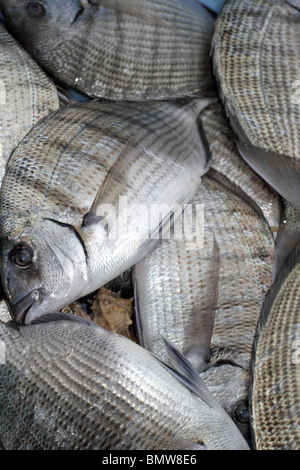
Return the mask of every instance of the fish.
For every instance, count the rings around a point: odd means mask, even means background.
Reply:
[[[0,89],[0,183],[3,178],[7,161],[11,153],[30,130],[44,117],[59,107],[58,95],[54,83],[35,62],[29,54],[17,42],[7,31],[0,20],[0,62],[1,66]]]
[[[0,301],[0,321],[6,323],[11,320],[11,316],[8,308],[6,303],[3,299],[1,300]]]
[[[218,14],[221,10],[226,0],[197,0],[199,1],[206,6],[213,12]]]
[[[55,312],[76,300],[98,289],[131,267],[158,243],[161,231],[180,215],[184,207],[192,198],[210,164],[210,157],[197,118],[202,107],[207,105],[206,100],[192,100],[138,103],[99,101],[95,100],[64,106],[35,126],[11,155],[0,193],[0,266],[3,291],[14,318],[19,321],[29,322],[42,314]]]
[[[298,450],[300,445],[300,415],[299,411],[300,395],[300,290],[300,244],[298,243],[284,263],[279,272],[266,297],[258,323],[254,347],[251,387],[251,428],[254,448],[258,450]]]
[[[200,115],[204,133],[210,149],[212,160],[208,175],[217,180],[240,196],[258,212],[262,216],[266,219],[275,237],[276,237],[280,225],[282,208],[280,199],[277,192],[272,188],[256,173],[252,169],[243,159],[240,155],[235,142],[235,136],[225,112],[222,102],[219,100],[204,108]]]
[[[175,222],[177,238],[171,236],[163,240],[133,267],[133,284],[135,288],[136,321],[139,343],[171,366],[169,351],[165,339],[169,340],[176,345],[202,378],[215,398],[226,411],[240,426],[245,435],[249,434],[248,407],[248,394],[251,366],[252,349],[257,323],[265,296],[272,282],[272,273],[275,244],[269,225],[255,210],[237,195],[207,174],[203,176],[201,183],[182,219]]]
[[[0,438],[6,450],[28,450],[201,450],[220,449],[249,450],[248,445],[230,418],[211,396],[203,383],[187,368],[186,377],[164,365],[150,353],[129,339],[105,330],[91,321],[71,315],[56,314],[42,316],[35,324],[21,325],[0,322],[0,343],[2,347],[2,361],[0,367]]]
[[[273,276],[273,282],[274,282],[278,274],[283,268],[285,262],[300,240],[300,214],[294,207],[294,206],[287,201],[282,198],[282,207],[283,207],[281,220],[280,221],[280,226],[278,234],[276,241],[276,245],[274,261]]]
[[[8,28],[11,32],[41,66],[53,77],[60,82],[94,98],[103,98],[115,100],[127,100],[170,99],[186,97],[198,97],[211,90],[213,81],[209,54],[215,18],[205,7],[195,0],[128,0],[124,2],[117,0],[45,0],[25,3],[21,0],[0,0],[0,6]]]
[[[300,100],[298,96],[300,72],[299,52],[300,48],[300,0],[229,0],[224,6],[216,22],[212,45],[213,68],[220,94],[232,127],[235,133],[238,150],[247,163],[273,188],[299,211],[300,207]]]

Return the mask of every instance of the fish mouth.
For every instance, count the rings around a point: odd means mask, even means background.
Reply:
[[[36,289],[31,292],[25,296],[19,301],[13,305],[10,306],[10,309],[13,316],[15,320],[19,323],[24,323],[25,319],[25,318],[33,304],[37,301],[39,297],[39,293],[37,289]]]

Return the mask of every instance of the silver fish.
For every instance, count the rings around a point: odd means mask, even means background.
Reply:
[[[189,211],[183,221],[183,228],[195,226],[197,239],[188,238],[164,240],[134,266],[134,283],[136,287],[136,297],[140,344],[170,364],[169,350],[164,338],[171,340],[183,353],[201,375],[214,396],[230,415],[238,420],[246,434],[249,429],[246,420],[252,349],[256,326],[264,298],[271,284],[274,249],[274,241],[268,223],[238,196],[218,182],[205,175],[190,205],[195,207],[195,213]],[[204,219],[197,214],[197,206],[204,204]]]
[[[56,79],[93,97],[138,100],[192,96],[196,96],[211,87],[212,79],[209,56],[214,21],[214,17],[196,0],[85,0],[41,0],[33,2],[20,0],[1,0],[0,5],[10,30],[32,55],[38,63]]]
[[[59,107],[58,95],[54,84],[34,61],[31,57],[6,30],[0,20],[0,65],[1,69],[0,82],[0,181],[2,180],[7,160],[12,152],[21,140],[32,128],[42,118]]]
[[[257,450],[299,450],[300,444],[300,310],[300,247],[298,243],[280,270],[265,300],[258,325],[255,344],[251,388],[251,416],[254,446]]]
[[[90,322],[61,315],[60,319],[48,318],[48,322],[14,328],[0,322],[1,363],[0,368],[0,438],[5,448],[18,450],[57,449],[139,450],[222,449],[248,450],[248,446],[239,431],[224,411],[210,395],[204,384],[188,371],[186,379],[175,371],[171,371],[142,347],[124,337],[109,332]]]
[[[225,106],[233,128],[237,136],[237,146],[242,156],[250,166],[299,211],[300,207],[300,100],[298,92],[300,88],[300,0],[228,0],[217,20],[213,41],[213,56],[214,70]]]
[[[279,229],[281,213],[281,204],[277,193],[258,175],[252,169],[243,159],[239,153],[235,143],[235,138],[221,101],[216,101],[204,109],[201,113],[201,119],[212,157],[211,165],[208,174],[219,181],[244,199],[257,210],[258,213],[266,218],[275,237]]]
[[[274,260],[273,277],[273,282],[277,276],[283,268],[284,264],[288,257],[294,249],[297,244],[300,240],[300,213],[287,201],[283,199],[282,204],[283,208],[279,232],[276,241],[276,247]]]
[[[10,313],[5,301],[3,300],[1,300],[0,303],[0,321],[4,322],[5,323],[11,320],[11,318]]]
[[[137,262],[158,242],[161,229],[170,222],[170,216],[179,216],[185,203],[189,203],[209,165],[206,149],[202,143],[196,119],[204,103],[200,100],[189,100],[184,102],[115,103],[94,101],[63,107],[35,127],[11,156],[0,194],[1,276],[6,298],[16,320],[29,322],[41,314],[54,312],[105,284]],[[158,210],[161,204],[165,204],[162,220],[151,213],[152,209]]]

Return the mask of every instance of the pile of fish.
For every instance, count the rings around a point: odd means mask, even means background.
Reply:
[[[3,300],[0,306],[0,443],[4,449],[196,450],[300,449],[300,164],[300,0],[229,0],[225,1],[173,0],[42,0],[36,1],[0,0],[0,130],[1,185],[0,196],[0,271]],[[89,305],[100,289],[113,283],[120,292],[125,287],[135,299],[134,340],[93,322]],[[65,312],[77,302],[76,316]]]

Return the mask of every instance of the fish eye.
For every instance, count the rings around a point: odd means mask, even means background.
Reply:
[[[238,424],[246,425],[249,421],[249,412],[247,404],[243,401],[237,404],[233,410],[233,415],[234,421]]]
[[[31,248],[25,245],[18,245],[11,253],[11,259],[14,265],[19,268],[24,269],[28,268],[32,263],[33,259],[33,253]]]
[[[45,15],[46,11],[44,6],[42,4],[35,2],[30,2],[26,7],[27,10],[31,16],[36,17],[40,17],[44,15]]]

